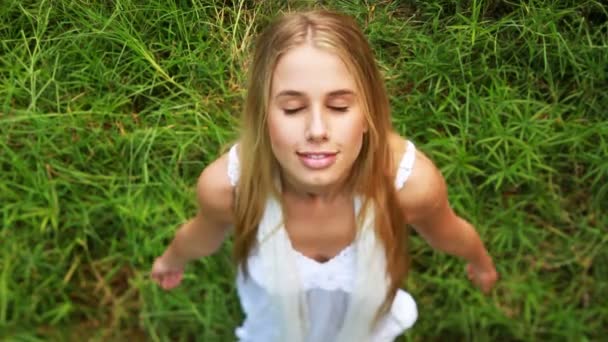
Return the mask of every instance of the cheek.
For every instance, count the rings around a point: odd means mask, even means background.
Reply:
[[[367,125],[365,120],[361,119],[362,120],[354,120],[350,122],[349,129],[345,131],[347,140],[354,146],[358,146],[362,143],[363,139],[363,135],[367,132]]]
[[[270,142],[275,153],[275,154],[281,150],[287,148],[292,145],[293,135],[287,134],[288,130],[286,126],[286,122],[279,117],[276,113],[269,113],[267,124],[267,126]]]
[[[366,121],[362,120],[357,120],[352,122],[346,135],[344,140],[344,144],[348,151],[348,155],[347,159],[349,163],[354,163],[359,156],[361,152],[364,142],[364,136],[367,129]]]
[[[282,140],[279,120],[277,120],[276,115],[274,115],[271,111],[268,115],[267,123],[267,127],[270,140],[271,144],[275,145],[276,143],[281,141]]]

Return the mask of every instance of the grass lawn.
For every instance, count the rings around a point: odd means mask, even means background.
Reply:
[[[0,10],[0,341],[230,341],[243,318],[236,296],[229,240],[218,254],[190,265],[181,288],[165,293],[147,278],[153,259],[162,252],[177,227],[196,211],[193,187],[200,171],[236,138],[250,49],[256,33],[272,18],[291,7],[311,7],[314,1],[109,0],[2,0]],[[454,210],[475,224],[497,264],[501,279],[492,295],[484,296],[466,280],[463,261],[432,250],[419,236],[411,235],[412,272],[404,286],[418,300],[420,319],[401,341],[456,340],[491,341],[599,341],[608,336],[608,6],[598,1],[551,0],[509,1],[384,1],[323,1],[328,6],[355,16],[371,41],[390,93],[395,128],[430,156],[445,174]]]

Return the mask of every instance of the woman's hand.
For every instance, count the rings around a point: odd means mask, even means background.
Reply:
[[[470,281],[482,290],[485,294],[489,293],[495,284],[499,277],[499,276],[494,266],[482,268],[480,267],[476,267],[472,264],[467,264],[467,274]]]
[[[181,282],[183,278],[184,268],[185,265],[171,260],[171,259],[166,253],[157,258],[153,264],[151,274],[151,278],[165,290],[169,290],[174,288],[178,286]]]

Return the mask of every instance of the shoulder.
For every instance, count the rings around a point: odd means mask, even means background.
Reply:
[[[397,190],[397,196],[400,206],[405,213],[408,223],[414,223],[426,217],[444,205],[447,198],[447,189],[445,181],[440,171],[435,165],[430,158],[419,149],[415,150],[415,161],[412,169],[403,187]],[[401,156],[405,153],[406,146],[401,149]],[[403,145],[408,146],[404,141]]]
[[[225,153],[206,167],[201,173],[198,179],[196,188],[197,198],[200,210],[203,214],[212,219],[226,223],[232,223],[233,218],[234,198],[234,189],[230,181],[228,174],[228,153]]]

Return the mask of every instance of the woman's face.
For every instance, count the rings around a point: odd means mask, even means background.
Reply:
[[[273,152],[280,165],[284,182],[299,191],[311,194],[321,194],[333,191],[345,181],[362,147],[363,136],[367,129],[366,121],[361,108],[361,94],[357,93],[355,81],[346,66],[338,56],[310,45],[305,44],[288,51],[279,60],[273,73],[268,112],[268,127]]]

